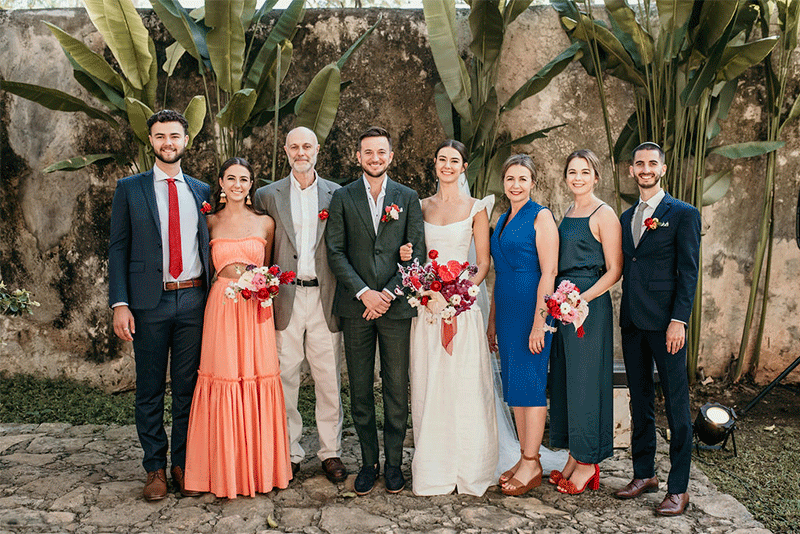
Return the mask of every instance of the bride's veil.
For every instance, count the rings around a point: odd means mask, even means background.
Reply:
[[[510,409],[503,399],[500,365],[498,359],[493,353],[491,360],[493,375],[495,404],[497,419],[499,448],[498,464],[495,475],[495,479],[499,477],[501,473],[513,467],[520,457],[520,447]],[[552,451],[541,445],[540,450],[541,456],[540,460],[544,473],[548,474],[552,469],[561,469],[566,463],[568,456],[567,451]],[[486,328],[490,307],[490,303],[485,281],[480,284],[480,292],[476,301],[483,314],[484,326]],[[462,191],[471,196],[466,176],[463,172],[459,179],[459,185]],[[474,264],[476,260],[475,244],[473,239],[468,256],[468,261]],[[493,202],[488,206],[490,218]]]

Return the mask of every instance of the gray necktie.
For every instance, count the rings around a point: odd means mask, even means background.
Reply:
[[[633,220],[633,229],[632,235],[635,248],[638,245],[642,235],[643,219],[644,211],[647,205],[645,202],[640,202],[636,209],[635,214]]]

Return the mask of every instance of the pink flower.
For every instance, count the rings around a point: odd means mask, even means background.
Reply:
[[[253,276],[252,283],[257,289],[259,289],[265,287],[266,287],[267,283],[266,277],[262,274],[261,273],[257,273]]]

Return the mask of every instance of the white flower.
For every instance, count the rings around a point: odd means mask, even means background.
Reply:
[[[228,298],[233,299],[236,297],[236,293],[233,287],[226,287],[224,291],[224,295]]]
[[[572,309],[571,305],[566,302],[564,302],[560,304],[560,311],[562,315],[568,314],[571,310]]]
[[[454,306],[458,306],[462,300],[460,295],[456,294],[453,294],[450,299],[450,303]]]
[[[467,291],[469,296],[474,297],[475,297],[479,294],[480,290],[479,286],[475,285],[473,285],[469,287],[468,291]]]
[[[568,293],[567,297],[570,301],[574,303],[578,301],[579,297],[579,292],[577,291],[570,291],[572,292]]]
[[[411,296],[408,300],[409,305],[415,308],[416,308],[419,306],[420,302],[418,298]]]
[[[456,310],[451,306],[446,306],[441,313],[443,319],[449,319],[456,315],[455,314]]]
[[[265,308],[271,305],[271,298],[266,300],[261,301],[260,305],[261,305],[262,308]]]

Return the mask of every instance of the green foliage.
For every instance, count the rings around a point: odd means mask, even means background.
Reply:
[[[28,290],[22,289],[18,289],[11,291],[7,288],[2,280],[0,280],[0,315],[20,316],[26,313],[32,315],[34,307],[39,307],[40,303],[31,299],[32,294]]]
[[[470,155],[467,177],[474,196],[481,198],[490,192],[502,193],[499,174],[502,164],[511,153],[512,145],[528,143],[535,139],[546,137],[546,132],[558,126],[540,130],[511,141],[502,142],[499,127],[502,114],[514,108],[527,98],[539,92],[573,60],[582,54],[578,46],[570,47],[549,63],[517,90],[507,102],[500,103],[495,89],[504,39],[508,26],[531,4],[531,0],[473,0],[470,4],[469,22],[472,35],[470,50],[473,54],[468,65],[459,54],[454,0],[423,0],[423,6],[431,49],[441,81],[436,85],[434,93],[437,112],[447,137],[458,139],[466,145]]]

